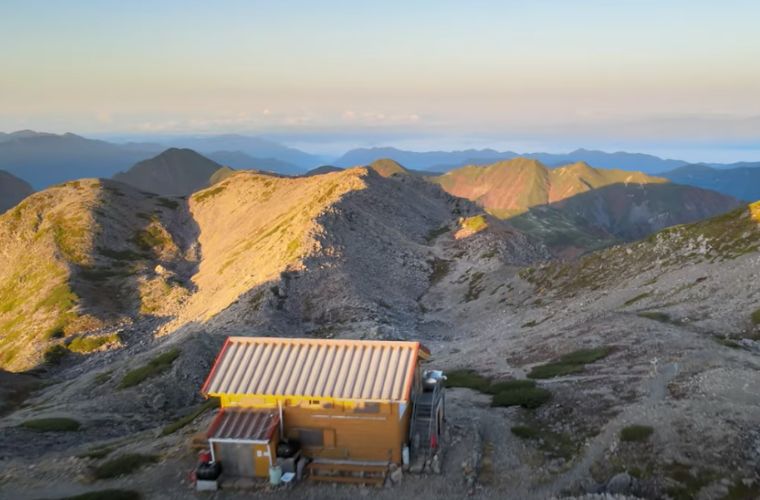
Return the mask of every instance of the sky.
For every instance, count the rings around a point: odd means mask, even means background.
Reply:
[[[356,146],[391,145],[421,150],[490,147],[520,151],[561,151],[582,147],[636,150],[697,161],[760,160],[760,2],[683,0],[383,1],[165,1],[3,0],[0,4],[0,132],[24,129],[122,138],[172,134],[243,133],[270,137],[323,155]]]

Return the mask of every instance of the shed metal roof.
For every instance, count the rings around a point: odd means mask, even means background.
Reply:
[[[320,399],[374,401],[408,401],[418,355],[426,357],[428,351],[417,342],[305,339],[259,337],[228,337],[201,391],[206,395],[217,396],[233,394],[284,397],[306,397]]]
[[[279,417],[277,411],[263,410],[237,409],[223,409],[215,418],[207,433],[208,439],[243,441],[268,441],[272,436],[279,422]]]

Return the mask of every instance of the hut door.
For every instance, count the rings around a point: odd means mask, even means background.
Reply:
[[[254,457],[255,475],[258,477],[267,477],[269,473],[270,461],[270,450],[268,444],[257,444],[254,448]]]

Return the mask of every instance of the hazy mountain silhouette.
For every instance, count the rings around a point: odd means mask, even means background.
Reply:
[[[153,158],[139,162],[127,171],[114,175],[114,180],[129,184],[143,191],[159,194],[181,196],[190,194],[209,185],[211,177],[223,166],[189,149],[170,148]]]
[[[620,152],[610,153],[592,150],[580,149],[564,154],[545,153],[539,152],[520,154],[510,151],[501,152],[491,149],[455,151],[448,152],[444,151],[418,152],[401,150],[390,147],[381,148],[363,148],[351,150],[335,161],[334,165],[344,167],[369,164],[378,159],[385,158],[392,158],[410,169],[428,170],[444,172],[467,165],[485,165],[501,160],[508,160],[519,156],[539,160],[546,166],[553,167],[579,162],[584,162],[599,168],[633,170],[648,173],[654,173],[679,167],[688,164],[684,161],[664,159],[647,154]]]
[[[222,151],[240,152],[255,158],[275,159],[299,167],[305,170],[323,164],[323,158],[262,138],[235,134],[201,137],[176,137],[166,144],[176,147],[189,148],[204,154],[209,154]]]
[[[59,135],[24,130],[0,136],[0,168],[30,183],[36,190],[68,180],[91,177],[109,177],[120,170],[130,167],[136,162],[150,157],[160,151],[160,146],[145,144],[133,144],[121,145],[98,140],[89,139],[70,133]]]
[[[256,158],[240,151],[218,151],[204,155],[217,163],[241,170],[249,170],[268,171],[285,175],[301,175],[305,173],[305,169],[284,161],[274,158]]]
[[[760,163],[745,163],[738,164],[743,166],[732,168],[723,168],[719,169],[702,164],[686,165],[659,175],[676,183],[711,189],[747,201],[755,201],[760,199]]]
[[[34,192],[33,188],[25,181],[3,170],[0,170],[0,213],[14,206],[23,199]]]

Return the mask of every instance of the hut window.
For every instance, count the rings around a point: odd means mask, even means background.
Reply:
[[[369,402],[362,405],[358,405],[355,409],[355,413],[379,413],[380,409],[380,405],[377,403],[371,403]]]
[[[321,429],[298,429],[298,439],[304,447],[319,447],[323,446],[324,442],[324,431]]]

